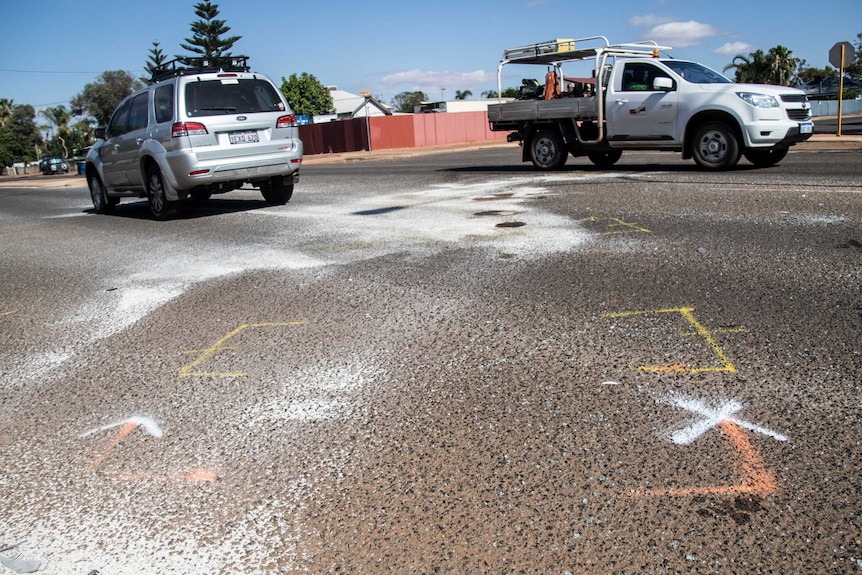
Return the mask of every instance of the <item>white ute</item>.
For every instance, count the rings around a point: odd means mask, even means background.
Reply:
[[[545,85],[535,80],[523,80],[520,98],[506,103],[502,98],[488,108],[488,120],[491,131],[509,131],[508,141],[522,141],[522,161],[531,161],[538,170],[561,169],[569,155],[586,156],[596,165],[607,168],[614,164],[625,150],[659,150],[681,152],[683,158],[693,158],[703,169],[722,170],[735,166],[741,155],[758,167],[770,166],[783,159],[792,145],[812,137],[813,127],[807,95],[798,89],[781,86],[734,83],[716,71],[695,62],[660,56],[670,48],[647,42],[611,45],[604,36],[577,39],[560,39],[507,50],[498,68],[498,94],[502,94],[502,70],[508,64],[540,65],[547,70]],[[563,65],[572,62],[591,62],[594,66],[591,78],[570,78],[564,75]]]

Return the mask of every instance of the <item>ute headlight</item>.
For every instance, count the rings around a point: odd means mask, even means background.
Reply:
[[[737,92],[736,95],[750,105],[760,108],[774,108],[779,107],[779,102],[775,97],[763,94],[746,92]]]

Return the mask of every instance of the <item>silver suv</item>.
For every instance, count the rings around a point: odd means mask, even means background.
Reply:
[[[283,205],[291,198],[302,162],[303,146],[299,137],[296,118],[277,88],[267,76],[249,71],[246,57],[231,57],[214,66],[202,59],[176,60],[155,69],[149,85],[124,99],[113,113],[107,128],[96,128],[97,141],[87,155],[85,172],[95,211],[102,214],[111,213],[122,197],[147,198],[153,215],[161,221],[176,217],[185,199],[206,200],[213,194],[228,192],[248,183],[259,188],[266,202]]]

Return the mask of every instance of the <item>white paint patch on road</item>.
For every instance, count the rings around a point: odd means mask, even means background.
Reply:
[[[700,417],[689,425],[672,433],[671,438],[674,443],[684,445],[692,443],[702,435],[725,421],[754,432],[759,433],[780,441],[788,441],[788,437],[769,429],[735,417],[735,414],[742,410],[743,406],[738,400],[731,400],[719,402],[714,406],[709,405],[702,399],[672,393],[665,398],[659,399],[656,403],[670,405],[694,413]]]
[[[570,218],[543,211],[527,203],[531,199],[551,193],[547,188],[535,185],[537,180],[512,178],[485,182],[441,184],[422,190],[353,199],[346,197],[343,203],[326,205],[292,206],[292,210],[271,210],[254,214],[302,221],[304,229],[328,238],[331,246],[324,254],[332,263],[350,263],[359,260],[408,251],[411,255],[434,254],[454,246],[487,248],[513,253],[521,257],[534,257],[568,251],[584,243],[589,236],[578,223]],[[334,229],[343,238],[341,242],[334,241]],[[523,227],[498,227],[514,222]],[[498,211],[501,215],[483,215]]]

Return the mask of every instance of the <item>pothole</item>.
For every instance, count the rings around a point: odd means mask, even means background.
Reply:
[[[496,224],[496,227],[501,228],[517,228],[522,227],[527,224],[523,222],[514,221],[512,222],[504,222]]]

